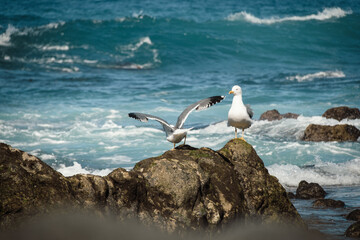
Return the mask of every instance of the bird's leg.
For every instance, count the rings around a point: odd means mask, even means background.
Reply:
[[[173,150],[175,150],[175,143],[173,143],[174,145]]]
[[[235,126],[235,140],[237,137],[237,128]]]
[[[186,136],[185,134],[184,143],[183,145],[185,145],[186,141]]]
[[[242,135],[241,139],[246,142],[244,138],[244,129],[242,129]]]

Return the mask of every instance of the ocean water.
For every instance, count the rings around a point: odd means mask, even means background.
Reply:
[[[234,1],[127,1],[119,2],[107,0],[63,1],[14,1],[2,0],[0,11],[0,141],[34,154],[67,176],[79,173],[91,173],[105,175],[117,167],[132,168],[137,161],[159,155],[172,148],[157,122],[142,123],[128,117],[128,112],[143,112],[159,116],[174,124],[178,116],[185,107],[198,100],[215,95],[227,95],[224,101],[204,111],[191,113],[184,127],[195,127],[188,135],[187,143],[195,147],[208,147],[217,150],[234,136],[233,129],[225,125],[232,98],[227,92],[236,84],[242,86],[244,102],[253,106],[255,120],[251,128],[245,131],[245,137],[254,147],[270,171],[286,186],[296,186],[300,180],[315,181],[326,186],[348,186],[360,184],[360,143],[310,143],[299,140],[309,123],[336,125],[338,121],[321,118],[322,113],[329,108],[339,106],[360,107],[360,1]],[[278,109],[281,113],[294,112],[302,115],[296,120],[292,119],[270,122],[257,120],[262,113],[271,109]],[[340,123],[348,123],[360,128],[360,120],[344,120]]]

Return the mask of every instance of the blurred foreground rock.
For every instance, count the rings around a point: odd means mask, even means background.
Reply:
[[[237,139],[229,141],[221,150],[216,151],[206,148],[197,149],[189,146],[182,146],[172,151],[167,151],[163,155],[141,161],[129,172],[121,168],[115,170],[105,177],[81,174],[66,178],[37,158],[5,144],[0,144],[0,224],[1,230],[11,228],[36,215],[67,207],[85,209],[95,213],[99,216],[113,216],[118,219],[135,218],[146,224],[153,224],[169,232],[177,232],[190,229],[194,230],[203,229],[207,230],[218,229],[228,224],[237,221],[250,221],[255,219],[263,223],[289,223],[299,226],[305,225],[300,216],[288,198],[286,192],[277,179],[269,174],[262,161],[251,145],[241,140]]]

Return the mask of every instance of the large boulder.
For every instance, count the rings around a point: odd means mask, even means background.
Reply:
[[[303,199],[311,199],[324,198],[326,194],[326,193],[322,187],[317,183],[309,183],[303,180],[303,181],[300,182],[296,191],[296,198]]]
[[[69,184],[65,177],[50,167],[39,159],[27,153],[14,148],[6,144],[0,143],[0,228],[8,228],[15,224],[21,223],[24,219],[30,216],[47,212],[52,207],[65,205],[74,200]]]
[[[305,130],[302,140],[307,141],[357,141],[360,136],[360,130],[358,129],[354,126],[346,124],[337,125],[333,126],[310,124]]]
[[[359,221],[357,222],[356,222],[349,226],[345,233],[346,238],[347,237],[356,238],[360,238],[360,221]]]
[[[346,218],[347,220],[360,221],[360,209],[355,209],[357,210],[354,210],[347,215]]]
[[[280,120],[284,118],[291,118],[296,119],[300,116],[297,114],[293,113],[289,113],[281,114],[275,109],[271,110],[269,110],[265,112],[260,116],[260,120],[267,120],[269,121]]]
[[[131,218],[139,219],[142,223],[155,225],[169,232],[177,232],[187,229],[203,229],[207,230],[216,229],[238,220],[250,220],[257,219],[264,223],[286,223],[290,222],[296,225],[304,226],[302,219],[287,197],[285,190],[280,184],[277,179],[269,174],[262,161],[256,153],[252,146],[241,140],[237,139],[229,142],[218,152],[207,148],[198,149],[187,146],[181,146],[160,156],[143,160],[136,164],[132,172],[119,168],[104,177],[87,174],[80,174],[66,178],[35,157],[4,144],[0,144],[0,227],[4,229],[14,226],[25,218],[43,212],[48,212],[54,207],[69,206],[94,212],[99,216],[111,215],[121,220]]]
[[[342,107],[337,107],[328,109],[322,116],[322,117],[335,119],[339,121],[343,120],[344,119],[360,119],[360,110],[357,108],[351,108],[344,106],[340,106]]]
[[[345,204],[344,202],[340,200],[326,199],[318,199],[314,201],[313,204],[314,207],[331,208],[342,208],[346,205]]]

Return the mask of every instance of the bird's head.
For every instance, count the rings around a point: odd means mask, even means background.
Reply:
[[[241,95],[242,94],[242,90],[240,86],[237,85],[233,86],[233,87],[231,91],[229,91],[229,94],[234,94],[236,96],[237,95]]]

